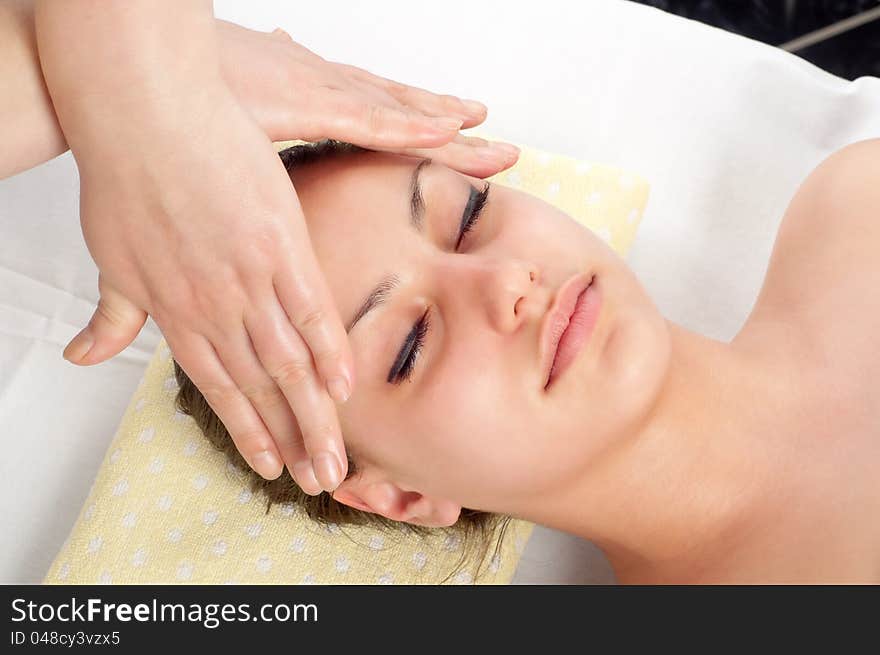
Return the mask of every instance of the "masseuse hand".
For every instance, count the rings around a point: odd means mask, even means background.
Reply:
[[[325,60],[296,42],[280,28],[270,34],[247,29],[219,19],[216,23],[221,49],[221,67],[224,78],[233,93],[271,140],[337,138],[375,149],[402,154],[428,157],[451,168],[475,177],[488,177],[515,164],[519,151],[515,146],[454,133],[433,140],[437,145],[423,146],[416,140],[418,127],[425,117],[451,117],[463,121],[462,128],[469,128],[484,122],[487,112],[486,106],[474,101],[463,101],[453,95],[441,95],[386,79],[354,66]],[[328,101],[338,103],[335,116],[322,115],[304,101],[303,93],[327,88]],[[381,125],[370,126],[370,113],[374,108],[379,114],[376,118]],[[360,122],[354,129],[344,129],[339,123]]]
[[[325,390],[324,381],[347,377],[349,390],[353,382],[352,361],[344,329],[314,256],[296,195],[269,139],[330,137],[397,152],[429,152],[466,173],[486,176],[511,164],[516,157],[474,161],[477,148],[467,143],[450,143],[462,118],[466,127],[480,122],[485,111],[470,114],[460,102],[382,80],[358,69],[324,61],[280,34],[260,36],[220,25],[196,40],[199,19],[190,22],[185,58],[176,57],[171,69],[160,66],[163,50],[133,27],[124,44],[99,41],[106,34],[78,35],[76,44],[66,38],[75,1],[38,8],[38,35],[44,72],[61,126],[79,164],[81,180],[81,221],[87,245],[98,266],[101,302],[87,329],[66,348],[65,357],[89,365],[116,354],[133,340],[150,313],[176,358],[222,420],[246,461],[266,478],[278,477],[283,459],[302,488],[311,494],[335,488],[346,473],[346,460],[335,409]],[[223,68],[212,67],[218,38],[224,38]],[[454,124],[438,125],[428,116],[457,115]],[[238,47],[239,74],[229,72],[229,59]],[[263,49],[245,46],[247,40],[263,39]],[[266,61],[278,61],[275,68],[262,68]],[[106,56],[121,49],[123,58]]]

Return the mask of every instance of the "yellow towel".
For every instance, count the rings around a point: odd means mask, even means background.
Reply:
[[[44,578],[44,584],[142,583],[439,584],[457,567],[463,554],[460,542],[437,531],[425,540],[404,528],[390,534],[371,527],[319,526],[294,507],[274,504],[267,515],[264,502],[249,491],[239,472],[211,447],[191,418],[176,411],[173,403],[177,389],[169,350],[164,340],[159,345],[109,447],[87,499],[69,535]],[[627,252],[634,238],[648,198],[649,185],[639,174],[602,164],[583,161],[523,146],[519,162],[512,168],[488,179],[521,189],[552,203],[607,241],[621,256]],[[448,580],[453,584],[509,584],[534,524],[514,519],[509,525],[500,552],[494,557],[497,534],[485,562],[470,561]]]

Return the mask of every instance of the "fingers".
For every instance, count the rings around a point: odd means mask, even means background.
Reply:
[[[233,333],[218,341],[214,349],[233,382],[258,413],[263,424],[274,441],[282,462],[287,462],[292,474],[292,464],[308,458],[296,418],[284,394],[261,362],[252,342],[253,337],[245,330],[247,323],[243,326],[238,326]],[[307,493],[316,494],[323,490],[313,476],[300,474],[294,478]],[[257,325],[261,326],[269,317],[261,316]],[[273,468],[271,474],[277,477]]]
[[[275,479],[282,473],[281,459],[274,441],[251,403],[231,378],[212,345],[202,336],[191,333],[181,336],[166,325],[159,325],[175,359],[193,383],[200,391],[208,404],[226,428],[239,451],[250,467],[266,479]]]
[[[304,123],[299,132],[306,134],[302,138],[306,140],[329,138],[350,142],[370,149],[382,149],[412,147],[433,148],[447,143],[455,137],[463,122],[461,118],[427,116],[421,113],[374,102],[363,94],[349,91],[325,87],[315,93],[316,100],[310,111],[299,116]]]
[[[411,148],[395,149],[389,151],[405,155],[430,158],[464,174],[481,178],[489,177],[514,165],[518,159],[520,150],[511,144],[499,142],[489,142],[484,139],[461,135],[452,142],[434,149]]]
[[[293,40],[289,33],[279,27],[274,29],[271,33],[272,35],[285,41],[289,41],[293,42]]]
[[[285,462],[296,483],[307,493],[314,495],[335,489],[347,473],[347,463],[335,406],[313,368],[311,355],[272,291],[271,302],[263,300],[247,313],[242,324],[221,335],[214,335],[212,342],[202,336],[193,334],[182,337],[160,325],[176,359],[225,427],[240,453],[251,467],[267,480],[279,477]]]
[[[297,332],[274,293],[269,297],[265,297],[255,304],[255,309],[245,316],[245,324],[258,357],[265,371],[260,373],[260,383],[265,390],[260,395],[275,402],[282,399],[296,417],[298,431],[293,437],[278,440],[279,433],[272,429],[291,474],[304,491],[311,494],[334,490],[347,475],[347,460],[335,404],[328,395],[323,380],[313,366],[313,357],[321,357],[304,342],[304,335]],[[331,356],[332,366],[337,366],[342,356],[337,353]],[[319,344],[323,338],[323,328],[309,325],[317,330]],[[325,354],[320,345],[312,347]]]
[[[298,333],[306,343],[314,361],[314,367],[327,385],[327,390],[337,402],[345,402],[353,389],[355,382],[353,358],[347,334],[324,276],[315,259],[308,236],[305,235],[289,248],[292,252],[289,261],[296,261],[296,271],[287,266],[276,272],[273,282],[278,301]]]
[[[336,102],[335,108],[329,108],[321,114],[326,117],[336,115],[335,123],[329,128],[341,136],[329,136],[379,150],[435,159],[460,172],[477,177],[488,177],[514,165],[519,157],[519,148],[511,144],[496,142],[491,144],[484,139],[457,134],[450,140],[426,147],[418,143],[407,142],[401,133],[396,139],[383,133],[378,140],[373,139],[368,146],[364,141],[369,139],[370,130],[357,132],[357,127],[373,121],[387,125],[393,124],[392,116],[407,116],[411,121],[422,115],[420,110],[402,106],[399,101],[385,90],[368,84],[360,78],[369,74],[365,71],[344,65],[332,64],[346,70],[351,69],[357,71],[352,88],[346,91],[336,91],[331,100],[324,96],[323,102]],[[401,91],[396,84],[386,80],[385,88],[394,89],[398,96],[409,92],[410,97],[433,98],[422,103],[427,113],[449,110],[456,106],[460,112],[462,103],[453,96],[438,96],[422,90],[423,96],[412,91]],[[359,110],[372,111],[372,118],[367,121],[345,121],[346,112],[351,115]]]
[[[355,79],[371,84],[383,90],[402,104],[430,116],[453,116],[460,117],[464,120],[462,128],[469,128],[482,123],[487,115],[487,106],[475,100],[463,100],[454,95],[444,94],[437,94],[418,87],[408,85],[379,76],[359,67],[346,64],[335,64]]]
[[[80,365],[93,365],[111,358],[126,348],[136,338],[147,319],[147,314],[106,282],[99,273],[99,290],[100,296],[97,308],[86,327],[68,344],[63,352],[63,357],[72,363]]]
[[[287,32],[277,27],[270,35],[291,49],[297,59],[314,64],[323,64],[325,69],[335,74],[343,74],[349,79],[360,83],[360,87],[373,88],[390,99],[413,110],[417,113],[432,117],[453,117],[462,118],[462,128],[470,128],[483,122],[487,115],[487,106],[475,100],[463,100],[453,95],[435,93],[416,87],[400,83],[374,74],[362,68],[344,63],[325,60],[295,41]],[[380,103],[390,105],[387,101]]]

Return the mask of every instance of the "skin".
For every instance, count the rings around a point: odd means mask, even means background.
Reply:
[[[25,171],[66,152],[69,146],[59,124],[46,87],[38,56],[34,23],[34,9],[32,0],[0,0],[0,90],[0,121],[4,125],[15,123],[15,128],[4,132],[3,156],[0,160],[0,179]],[[248,29],[227,21],[214,20],[220,47],[220,63],[224,79],[238,100],[270,139],[277,141],[289,139],[296,105],[294,100],[296,75],[303,58],[310,60],[320,59],[279,29],[266,33]],[[482,177],[489,176],[513,164],[514,145],[457,134],[450,142],[433,148],[387,148],[392,152],[429,156],[465,173]],[[333,62],[332,67],[356,78],[362,91],[376,100],[382,96],[370,84],[394,84],[357,67]],[[87,356],[87,363],[102,362],[129,344],[117,342],[127,335],[111,332],[105,340],[99,338],[97,347]],[[402,85],[412,104],[449,103],[457,102],[454,96],[440,96],[415,87]],[[476,103],[473,112],[464,118],[463,128],[472,127],[484,121],[488,110],[480,103]],[[117,312],[126,310],[118,306],[112,308]]]
[[[417,158],[375,152],[320,162],[293,170],[315,249],[346,326],[375,282],[390,272],[400,276],[399,295],[362,319],[348,335],[361,383],[339,415],[348,448],[361,471],[333,492],[338,501],[397,520],[436,526],[453,524],[462,506],[513,515],[590,539],[604,550],[620,582],[708,582],[877,581],[880,501],[875,482],[880,411],[876,341],[880,305],[857,301],[875,293],[880,272],[871,253],[880,240],[876,220],[868,232],[842,228],[839,221],[868,223],[880,200],[868,182],[880,159],[880,140],[851,145],[824,161],[802,185],[785,215],[761,294],[748,320],[732,343],[720,343],[664,319],[631,270],[601,239],[549,204],[517,190],[493,184],[483,216],[454,253],[455,234],[471,186],[482,189],[482,181],[435,164],[422,169],[426,232],[421,236],[409,226],[409,183]],[[573,363],[545,392],[539,361],[539,326],[561,284],[581,271],[595,274],[603,305],[592,337]],[[405,337],[428,305],[432,308],[431,326],[410,380],[395,387],[385,380]],[[803,282],[820,272],[834,281],[803,294]],[[847,265],[840,269],[841,252],[850,253]],[[832,231],[826,216],[840,216]],[[835,321],[826,319],[832,302]]]
[[[111,358],[132,342],[151,314],[175,356],[227,426],[239,451],[260,476],[278,478],[283,461],[299,484],[311,493],[333,489],[346,471],[346,459],[334,402],[344,402],[355,381],[347,339],[310,245],[300,207],[269,140],[335,138],[373,148],[409,154],[427,153],[468,174],[490,175],[515,163],[519,152],[514,146],[462,136],[457,130],[483,122],[486,106],[395,82],[350,65],[324,60],[278,30],[268,35],[212,19],[210,1],[178,3],[141,0],[108,4],[97,0],[0,1],[0,110],[0,122],[6,129],[0,177],[22,171],[71,148],[78,164],[81,187],[80,217],[87,246],[98,267],[99,304],[88,325],[65,348],[64,357],[77,365],[93,365]],[[213,157],[204,159],[205,143],[212,144]],[[250,243],[259,256],[238,247]]]
[[[451,253],[452,235],[466,201],[467,185],[482,181],[438,165],[423,176],[429,238],[411,232],[406,219],[408,181],[416,158],[377,153],[304,167],[293,174],[318,257],[344,324],[382,273],[396,271],[404,283],[390,311],[368,315],[348,336],[362,379],[340,416],[349,449],[363,472],[337,488],[335,498],[364,510],[424,525],[450,525],[464,506],[511,514],[592,540],[606,552],[620,582],[878,582],[879,504],[876,481],[879,371],[875,336],[880,329],[877,207],[878,139],[844,147],[820,164],[800,187],[784,216],[759,297],[740,333],[727,345],[666,322],[625,263],[599,239],[555,208],[516,190],[494,185],[483,218],[463,241],[461,253]],[[0,21],[5,62],[18,61],[2,77],[21,93],[2,97],[31,100],[2,106],[5,143],[27,130],[34,146],[0,150],[0,170],[22,170],[64,144],[34,61],[28,20]],[[595,271],[603,294],[602,315],[589,345],[546,394],[538,365],[538,324],[560,284],[579,271]],[[428,302],[434,307],[433,327],[410,381],[396,388],[384,380],[405,335]],[[442,147],[427,153],[441,160]]]

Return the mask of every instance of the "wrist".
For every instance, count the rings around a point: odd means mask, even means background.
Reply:
[[[137,126],[187,114],[185,106],[191,104],[193,96],[202,95],[223,84],[219,63],[219,51],[210,1],[173,2],[150,0],[130,0],[110,3],[93,0],[38,0],[35,6],[35,27],[43,75],[60,124],[72,149],[112,128],[125,130],[125,125]]]
[[[0,93],[0,130],[3,146],[0,152],[0,179],[18,173],[50,159],[64,152],[67,148],[66,140],[58,124],[44,81],[37,54],[34,28],[33,5],[26,0],[0,2],[0,77],[9,93]]]

